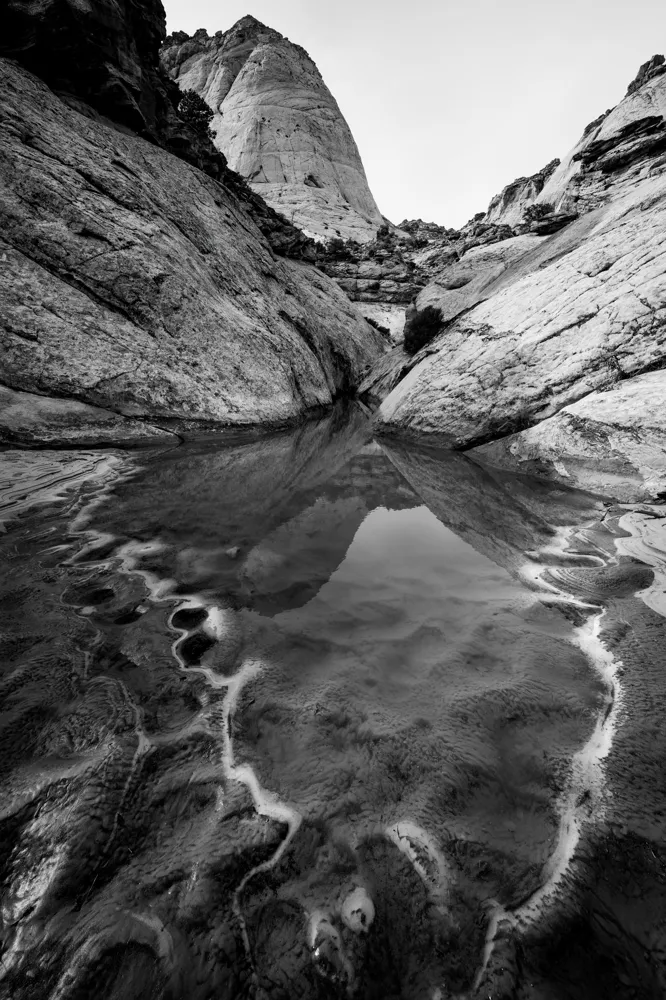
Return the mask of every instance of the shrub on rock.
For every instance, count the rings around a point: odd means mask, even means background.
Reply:
[[[433,340],[443,327],[442,317],[439,309],[433,306],[426,306],[422,311],[408,311],[404,331],[404,349],[408,354],[412,355]]]
[[[214,114],[208,105],[195,91],[190,89],[183,92],[183,96],[178,105],[178,114],[180,118],[186,122],[198,133],[210,136],[212,135],[209,127]]]
[[[523,217],[523,222],[527,224],[529,223],[536,222],[553,213],[553,205],[546,203],[536,203],[528,206],[525,210]]]

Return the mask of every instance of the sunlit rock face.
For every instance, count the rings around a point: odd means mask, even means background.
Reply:
[[[183,90],[193,89],[203,97],[215,113],[212,125],[217,147],[225,154],[232,168],[240,173],[265,200],[308,234],[325,239],[336,237],[364,242],[372,238],[383,219],[370,192],[359,153],[347,123],[307,51],[248,15],[228,30],[209,37],[203,29],[190,38],[182,31],[168,37],[162,49],[162,65]]]
[[[666,74],[658,72],[639,78],[638,84],[613,111],[595,124],[547,182],[535,204],[552,207],[557,229],[565,217],[569,223],[550,235],[538,235],[538,229],[497,245],[448,265],[416,298],[416,313],[438,309],[441,321],[433,330],[434,338],[401,369],[404,376],[385,398],[378,419],[392,433],[439,434],[457,449],[481,444],[536,425],[591,394],[608,389],[625,380],[664,366],[666,353]]]
[[[646,178],[662,175],[666,166],[666,76],[662,57],[657,56],[646,65],[653,68],[649,73],[643,66],[620,103],[587,126],[582,137],[551,176],[538,198],[536,203],[549,203],[558,211],[588,211],[624,193]]]

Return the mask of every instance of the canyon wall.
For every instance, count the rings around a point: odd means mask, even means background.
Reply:
[[[567,481],[576,481],[576,461],[595,450],[612,449],[608,442],[617,441],[616,464],[627,466],[628,443],[640,423],[651,430],[653,445],[658,436],[652,407],[663,382],[642,377],[666,366],[666,77],[660,56],[648,62],[620,104],[588,127],[580,141],[546,181],[533,206],[544,209],[522,233],[490,247],[476,247],[448,265],[419,293],[408,324],[429,326],[423,348],[409,358],[400,350],[391,362],[383,361],[363,388],[371,396],[384,399],[377,417],[386,434],[432,434],[456,449],[484,445],[481,455],[525,469],[542,454],[542,469]],[[662,473],[663,455],[647,459],[644,449],[633,468],[639,479],[643,468],[653,496],[666,486]],[[549,422],[561,412],[571,413],[567,427],[575,422],[577,434],[558,433],[554,449],[554,425]],[[594,401],[598,392],[613,394],[615,408]],[[500,439],[506,442],[502,448],[485,444]],[[566,465],[569,447],[573,463]]]
[[[3,51],[12,58],[0,59],[0,174],[2,191],[0,249],[0,334],[3,350],[0,441],[23,444],[140,442],[149,437],[171,438],[230,427],[275,426],[294,421],[351,391],[383,349],[384,339],[364,321],[332,280],[298,257],[307,251],[307,239],[245,186],[206,139],[194,137],[185,159],[169,151],[176,130],[186,138],[192,133],[179,119],[157,57],[165,26],[162,7],[150,0],[130,5],[46,2],[29,8],[12,0],[11,35],[3,35]]]

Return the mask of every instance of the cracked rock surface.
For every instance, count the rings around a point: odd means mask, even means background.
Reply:
[[[0,61],[2,134],[0,157],[3,226],[0,241],[0,325],[4,355],[2,381],[8,389],[82,403],[178,432],[252,424],[277,424],[299,418],[305,412],[325,405],[355,385],[383,349],[384,339],[369,327],[332,281],[306,264],[278,258],[233,194],[218,182],[154,145],[84,115],[63,102],[38,79],[9,60]],[[4,439],[18,441],[10,427]],[[22,436],[27,444],[34,429]]]

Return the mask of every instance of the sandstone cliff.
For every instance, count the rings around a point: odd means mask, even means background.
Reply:
[[[51,39],[39,26],[55,12],[64,20],[54,43],[71,54],[61,71],[71,78],[49,80],[66,88],[65,101],[16,61],[0,59],[0,175],[2,188],[0,250],[0,333],[3,349],[0,439],[16,443],[121,442],[234,426],[275,425],[294,420],[350,391],[383,349],[383,339],[364,322],[334,283],[308,264],[278,257],[254,220],[272,227],[278,243],[295,231],[229,175],[220,156],[220,180],[165,151],[160,114],[160,72],[155,60],[164,16],[151,0],[124,12],[114,5],[46,4],[31,8],[37,26],[17,16],[11,49],[16,56],[38,67],[38,53]],[[100,45],[106,46],[95,86],[78,68],[96,63]],[[125,30],[104,37],[109,10]],[[142,25],[153,48],[141,49]]]
[[[224,153],[233,169],[239,172],[264,199],[308,234],[321,239],[339,238],[368,241],[384,221],[370,192],[358,150],[348,126],[312,59],[302,48],[248,15],[227,31],[210,36],[201,28],[192,38],[180,31],[168,37],[161,53],[162,66],[183,90],[192,89],[205,99],[215,114],[212,124],[216,147]]]
[[[384,363],[377,372],[375,396],[390,390],[379,411],[379,421],[391,433],[435,433],[456,448],[465,448],[529,428],[529,450],[513,440],[511,453],[535,456],[540,432],[551,434],[545,421],[586,397],[621,384],[629,394],[628,379],[666,366],[666,78],[656,62],[656,71],[645,74],[617,107],[593,124],[548,180],[535,202],[546,207],[542,220],[558,215],[553,235],[538,235],[538,228],[491,247],[473,250],[445,267],[417,297],[415,314],[436,317],[430,343],[410,360],[400,353],[388,374]],[[581,454],[581,442],[563,433],[558,438],[562,456],[571,442],[572,454]],[[599,407],[574,412],[580,429]],[[636,383],[638,399],[646,383]],[[643,454],[639,465],[651,468]],[[651,488],[659,492],[654,476]],[[625,440],[632,434],[627,423]],[[552,475],[560,474],[551,462]]]

